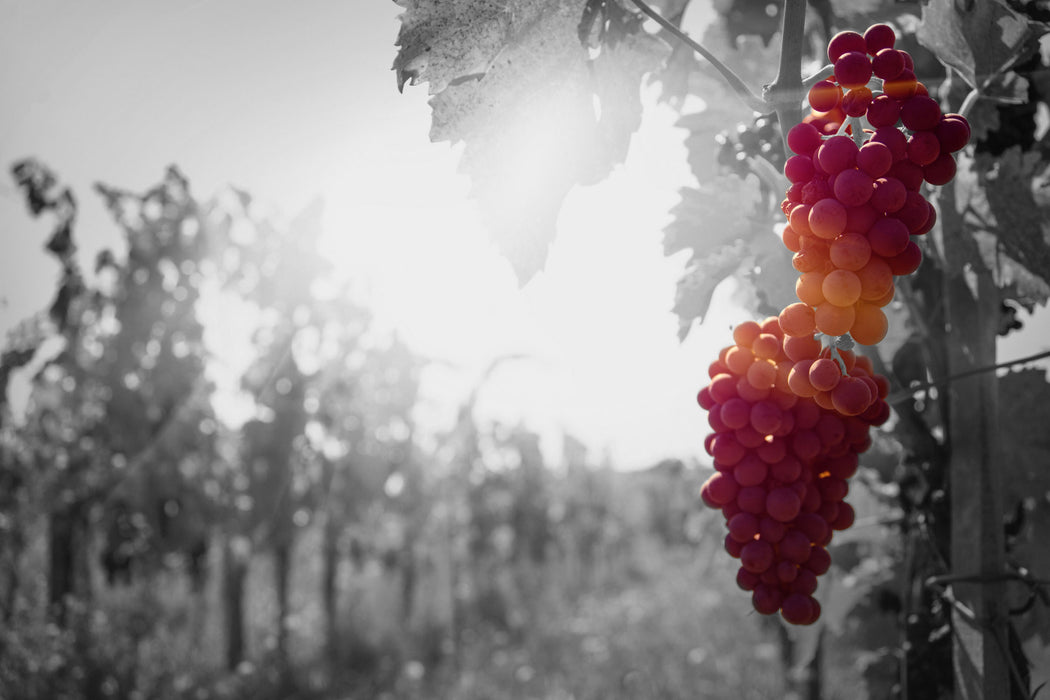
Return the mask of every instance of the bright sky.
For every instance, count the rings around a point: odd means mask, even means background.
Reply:
[[[391,69],[399,8],[391,2],[233,0],[172,3],[138,0],[87,3],[0,0],[0,83],[4,86],[5,108],[0,114],[0,164],[33,155],[46,161],[81,197],[79,237],[86,262],[104,245],[120,250],[120,236],[89,187],[97,180],[139,191],[158,182],[167,164],[178,163],[198,195],[206,198],[230,182],[290,217],[319,195],[327,205],[325,248],[347,273],[365,281],[369,304],[420,353],[452,364],[429,374],[425,412],[437,427],[494,357],[515,352],[529,357],[502,365],[482,392],[481,416],[526,423],[553,436],[563,426],[623,468],[643,467],[665,457],[699,454],[706,422],[693,401],[709,360],[728,336],[722,333],[678,344],[671,306],[681,261],[662,257],[660,232],[679,187],[689,179],[674,113],[653,109],[633,144],[628,163],[602,185],[573,191],[563,209],[547,270],[519,291],[507,265],[488,243],[451,147],[428,142],[429,112],[425,85],[398,94]],[[47,305],[57,272],[54,262],[40,251],[49,224],[30,220],[8,176],[0,179],[0,298],[0,329]],[[724,330],[741,318],[725,304],[709,325]]]

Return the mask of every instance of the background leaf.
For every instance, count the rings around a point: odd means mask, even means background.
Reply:
[[[958,71],[971,88],[979,87],[988,77],[997,73],[1018,58],[1032,32],[1029,20],[999,0],[984,0],[968,3],[959,3],[952,0],[930,0],[922,8],[922,21],[918,33],[919,41],[938,56],[942,62]]]
[[[474,193],[495,243],[511,263],[523,284],[543,266],[562,200],[574,185],[596,183],[625,157],[629,140],[641,121],[640,84],[644,76],[660,67],[671,51],[662,40],[642,32],[610,38],[592,59],[577,34],[586,3],[533,0],[498,9],[484,0],[459,0],[453,3],[420,0],[406,3],[395,68],[400,83],[430,80],[433,116],[431,140],[465,144],[460,168],[472,178]]]

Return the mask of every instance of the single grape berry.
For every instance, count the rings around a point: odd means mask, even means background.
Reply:
[[[843,202],[830,198],[825,198],[815,203],[810,210],[808,216],[808,224],[812,233],[821,238],[831,240],[844,231],[847,219],[847,212]]]
[[[862,86],[851,89],[843,96],[841,106],[844,112],[851,117],[862,117],[868,110],[873,98],[871,90],[866,87]]]
[[[945,185],[953,179],[956,173],[956,162],[951,153],[946,152],[942,152],[935,160],[923,167],[923,177],[929,183],[936,186]]]
[[[817,152],[817,161],[822,169],[830,175],[836,174],[844,170],[854,167],[859,149],[851,137],[843,135],[836,135],[825,141],[819,148]]]
[[[916,95],[902,102],[900,109],[900,117],[904,126],[913,131],[925,131],[935,129],[941,120],[941,112],[939,104],[934,100],[927,96]]]
[[[915,95],[917,88],[917,80],[913,71],[906,68],[894,78],[890,80],[885,80],[883,84],[883,92],[889,96],[898,99],[905,99]]]
[[[784,308],[779,315],[779,323],[785,334],[789,336],[799,337],[812,336],[816,330],[813,308],[800,302],[791,304]],[[788,346],[785,342],[785,351]]]
[[[830,62],[835,63],[842,54],[849,52],[859,52],[866,53],[867,49],[867,45],[863,36],[856,32],[852,31],[842,31],[835,35],[829,42],[827,55]]]
[[[870,60],[864,51],[848,51],[840,56],[834,63],[834,71],[835,79],[842,88],[849,89],[860,88],[866,86],[872,75],[872,68]]]
[[[873,193],[873,181],[871,176],[861,170],[852,168],[841,171],[835,179],[833,187],[833,191],[836,198],[843,205],[847,207],[859,206],[868,202]]]
[[[934,130],[941,145],[942,152],[954,153],[966,146],[970,137],[970,127],[965,118],[955,114],[945,114]]]
[[[896,79],[905,70],[906,64],[902,52],[889,48],[885,48],[878,51],[874,56],[872,60],[873,75],[885,81]]]
[[[896,125],[900,117],[900,109],[899,102],[895,99],[886,95],[879,95],[873,98],[867,109],[867,118],[869,123],[877,129],[884,127],[892,127]]]
[[[800,123],[791,128],[788,132],[787,137],[787,144],[790,150],[799,155],[810,155],[821,145],[822,141],[820,132],[812,124],[806,123]]]
[[[886,174],[893,165],[893,154],[885,144],[873,141],[869,141],[859,149],[856,160],[856,166],[873,178],[879,178]]]
[[[871,245],[863,234],[846,232],[839,236],[830,245],[830,260],[835,267],[842,270],[857,271],[863,268],[869,261],[871,257]]]
[[[818,82],[811,87],[808,94],[808,100],[812,109],[821,112],[827,112],[835,108],[839,103],[842,97],[842,89],[833,82],[826,80]]]
[[[867,52],[875,57],[882,50],[891,49],[894,45],[896,37],[893,28],[885,24],[876,24],[871,26],[864,32],[863,36]]]

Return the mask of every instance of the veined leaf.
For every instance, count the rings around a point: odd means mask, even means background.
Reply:
[[[394,65],[400,83],[429,81],[433,114],[431,140],[465,144],[460,168],[471,177],[484,218],[498,247],[508,257],[523,284],[543,266],[562,200],[572,186],[597,182],[625,157],[629,140],[641,119],[640,86],[643,77],[658,68],[670,52],[664,41],[642,32],[620,36],[604,45],[593,59],[577,36],[585,1],[531,0],[511,3],[486,0],[403,0],[402,29],[398,39],[400,51]]]
[[[983,0],[961,4],[952,0],[929,0],[922,8],[922,21],[918,33],[919,41],[937,55],[942,62],[957,70],[972,88],[980,87],[988,78],[1008,67],[1019,57],[1036,26],[1001,0]]]
[[[962,240],[957,243],[968,247],[995,276],[997,285],[1002,288],[1011,287],[1017,299],[1028,307],[1046,302],[1050,294],[1050,206],[1043,192],[1050,175],[1050,164],[1043,160],[1038,152],[1023,152],[1019,146],[1014,146],[997,157],[979,153],[975,159],[961,158],[957,185],[958,207],[967,214],[967,227],[972,233],[973,242]]]

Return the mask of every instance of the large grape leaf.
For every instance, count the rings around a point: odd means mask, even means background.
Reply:
[[[972,88],[980,87],[988,78],[1000,72],[1018,59],[1029,44],[1028,40],[1037,33],[1046,32],[1044,28],[1013,9],[1003,0],[980,0],[976,2],[960,3],[953,0],[929,0],[922,8],[922,22],[918,31],[918,40],[939,57],[943,63],[955,69]]]
[[[470,176],[484,219],[498,248],[508,257],[523,284],[543,266],[562,199],[574,185],[597,182],[624,159],[631,135],[641,120],[640,84],[645,75],[659,68],[669,54],[669,47],[660,39],[620,22],[620,31],[608,34],[598,49],[583,46],[579,33],[587,0],[522,0],[514,3],[489,0],[397,0],[405,8],[394,67],[399,85],[429,81],[433,116],[431,140],[465,144],[460,168]]]
[[[981,262],[992,272],[999,288],[1008,289],[1011,296],[1030,308],[1034,305],[1045,303],[1050,296],[1050,197],[1046,193],[1050,177],[1050,164],[1036,151],[1024,152],[1015,145],[998,156],[979,154],[974,159],[967,155],[960,156],[956,190],[958,207],[966,214],[966,224],[971,237],[961,233],[951,245],[967,247],[971,260]]]

